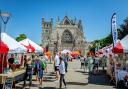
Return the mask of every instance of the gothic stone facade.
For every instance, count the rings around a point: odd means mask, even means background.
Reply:
[[[83,53],[86,50],[87,46],[86,48],[86,43],[84,35],[83,28],[81,20],[77,21],[75,20],[77,19],[72,20],[68,18],[70,17],[66,16],[65,16],[61,22],[58,16],[58,18],[57,19],[55,28],[53,25],[53,20],[51,17],[51,21],[47,22],[49,21],[44,21],[44,18],[42,18],[42,45],[43,47],[47,47],[49,50],[53,51],[57,50],[60,51],[65,49],[72,50],[70,51],[75,50],[79,50]]]

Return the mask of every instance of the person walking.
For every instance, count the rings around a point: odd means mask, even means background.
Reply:
[[[32,83],[32,79],[33,71],[33,67],[31,58],[28,58],[26,64],[26,70],[24,78],[24,82],[23,87],[24,89],[26,85],[26,81],[29,76],[29,89]]]
[[[43,66],[42,68],[43,60],[42,62],[41,58],[38,58],[36,63],[37,69],[37,73],[39,84],[39,86],[41,86],[43,82]]]
[[[62,58],[60,57],[59,72],[60,74],[60,80],[59,84],[60,82],[59,89],[63,88],[62,87],[62,82],[63,82],[66,88],[65,75],[66,71],[65,70],[65,64]]]
[[[102,58],[101,59],[101,63],[102,69],[104,72],[106,65],[106,56],[104,54]]]
[[[68,72],[67,70],[68,66],[69,57],[69,53],[66,53],[64,59],[65,67],[65,71]]]
[[[96,55],[93,60],[93,66],[94,64],[93,69],[93,74],[97,74],[98,72],[99,63],[99,59]]]
[[[81,54],[80,59],[81,65],[81,69],[85,69],[84,66],[85,68],[84,64],[85,66],[85,60],[83,56]]]
[[[89,73],[91,73],[93,68],[93,60],[91,55],[88,55],[87,61]]]
[[[54,65],[56,77],[56,81],[54,82],[59,82],[58,78],[59,80],[59,65],[60,61],[59,57],[59,53],[56,53],[56,55],[54,61]]]

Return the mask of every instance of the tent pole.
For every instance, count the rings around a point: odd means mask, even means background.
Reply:
[[[4,67],[3,63],[4,65],[4,58],[5,54],[3,54],[2,58],[2,73],[4,73],[4,68],[3,67]]]

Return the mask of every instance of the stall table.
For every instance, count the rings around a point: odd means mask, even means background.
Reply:
[[[13,82],[15,83],[20,81],[23,80],[24,75],[25,73],[25,69],[21,69],[23,70],[17,70],[13,72],[12,72],[11,76],[7,77],[9,76],[6,74],[0,74],[0,84],[4,86],[6,79],[7,78],[13,78]],[[15,84],[14,85],[15,87]],[[0,89],[1,89],[1,88],[0,87]]]

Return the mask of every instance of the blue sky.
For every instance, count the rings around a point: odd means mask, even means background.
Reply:
[[[113,13],[114,12],[118,13],[117,14],[117,24],[118,26],[123,23],[123,21],[127,16],[128,18],[128,12],[127,8],[128,0],[0,0],[0,10],[11,13],[11,17],[7,25],[7,28],[6,32],[10,35],[14,37],[16,37],[20,34],[23,33],[27,35],[28,37],[29,38],[37,43],[41,43],[41,18],[44,17],[46,21],[47,20],[50,20],[51,16],[53,19],[55,23],[57,17],[59,16],[61,20],[62,20],[65,15],[66,15],[73,19],[76,18],[77,18],[77,20],[81,19],[84,27],[85,36],[87,41],[91,41],[102,38],[106,36],[110,33],[111,29],[110,24],[110,20]]]

